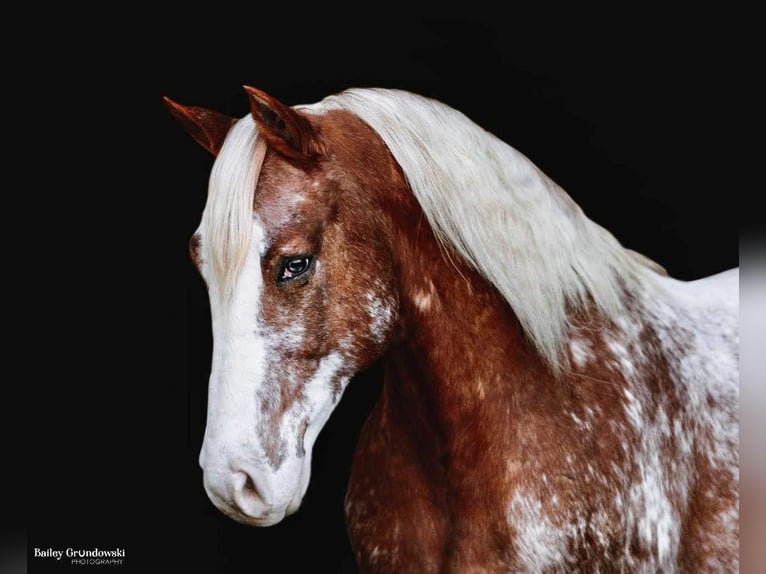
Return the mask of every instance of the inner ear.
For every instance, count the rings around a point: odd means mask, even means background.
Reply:
[[[270,134],[282,140],[292,148],[297,149],[300,147],[300,143],[292,132],[288,128],[286,122],[271,108],[261,101],[257,101],[255,104],[258,108],[258,114],[262,119],[262,124]]]
[[[266,140],[269,145],[288,158],[303,160],[309,159],[321,152],[318,133],[307,117],[303,114],[283,104],[278,100],[262,91],[248,86],[243,86],[249,98],[251,114],[257,126],[260,135]]]

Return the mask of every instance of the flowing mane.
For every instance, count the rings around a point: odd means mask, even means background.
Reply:
[[[401,167],[412,190],[439,239],[454,248],[501,292],[539,352],[556,370],[568,362],[564,349],[568,328],[568,311],[593,303],[607,320],[625,312],[625,292],[633,292],[650,277],[646,262],[618,242],[612,234],[586,217],[572,199],[521,153],[471,121],[464,114],[440,102],[404,91],[385,89],[351,89],[300,109],[311,112],[344,109],[357,115],[379,134]]]

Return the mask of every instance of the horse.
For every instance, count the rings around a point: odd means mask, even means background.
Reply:
[[[659,264],[621,245],[614,235],[590,219],[568,194],[521,153],[445,103],[405,91],[381,88],[348,89],[310,105],[289,106],[261,90],[245,86],[250,110],[242,119],[164,98],[172,114],[214,158],[202,221],[190,240],[190,255],[207,285],[214,342],[205,433],[199,457],[205,491],[214,505],[232,519],[253,526],[272,526],[298,510],[309,485],[313,444],[353,377],[380,360],[384,371],[382,390],[359,435],[345,501],[346,529],[361,572],[730,572],[738,570],[738,267],[690,282],[672,278]]]

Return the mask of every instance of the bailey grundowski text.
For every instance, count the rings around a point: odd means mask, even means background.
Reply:
[[[65,549],[54,549],[52,548],[42,549],[34,547],[34,557],[39,558],[53,558],[60,561],[63,557],[74,558],[125,559],[125,548],[101,549],[97,548],[87,549],[77,549],[69,547]]]

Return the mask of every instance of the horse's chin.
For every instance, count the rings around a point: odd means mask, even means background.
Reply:
[[[244,525],[256,527],[266,527],[273,526],[283,521],[285,517],[295,513],[300,506],[300,502],[295,506],[291,503],[287,508],[272,509],[262,515],[256,516],[247,515],[227,505],[223,506],[216,505],[219,510],[229,518]]]
[[[287,514],[285,511],[281,512],[272,513],[263,517],[256,518],[252,517],[242,517],[245,519],[238,519],[239,522],[246,525],[256,527],[267,527],[275,525],[281,522]]]

